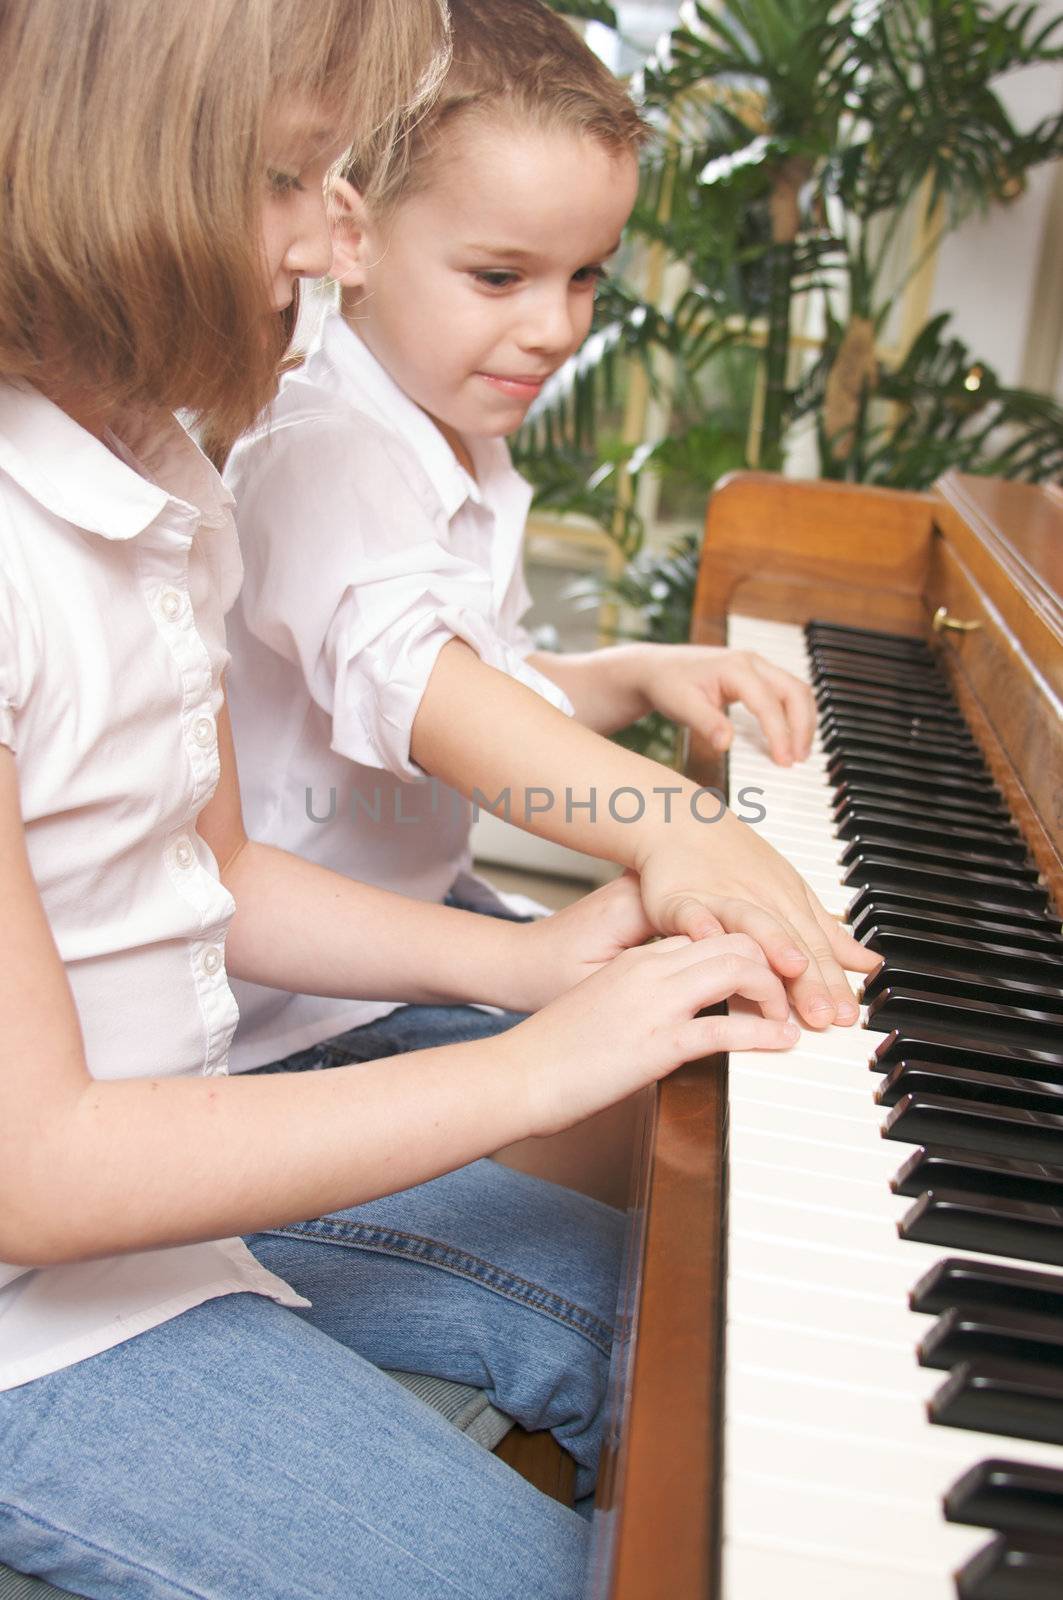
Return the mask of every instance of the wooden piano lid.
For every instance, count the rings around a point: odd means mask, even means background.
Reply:
[[[938,482],[925,599],[931,618],[944,606],[950,621],[978,624],[971,632],[943,628],[936,637],[959,701],[1058,901],[1063,897],[1063,493],[1055,486],[1036,486],[951,473]]]

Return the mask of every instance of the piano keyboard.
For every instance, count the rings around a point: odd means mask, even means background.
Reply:
[[[801,628],[733,616],[729,639],[818,684],[822,722],[810,761],[787,771],[770,763],[753,720],[737,707],[729,779],[733,806],[744,787],[763,790],[761,832],[800,870],[831,912],[843,913],[857,891],[843,882],[853,861],[864,912],[856,930],[888,958],[869,986],[860,1027],[804,1033],[791,1052],[730,1056],[727,1311],[725,1368],[722,1593],[726,1600],[1034,1600],[1063,1596],[1063,1273],[1063,1157],[1063,1065],[1063,945],[1013,828],[994,814],[998,803],[951,701],[937,699],[937,672],[882,636],[820,630],[814,672]],[[973,1467],[995,1460],[1014,1465],[961,1484],[955,1509],[984,1525],[945,1520],[942,1500]],[[839,784],[849,800],[847,838],[836,837]],[[942,1410],[968,1426],[931,1423],[927,1408]],[[831,763],[844,743],[845,772]],[[920,1311],[908,1299],[921,1282]]]

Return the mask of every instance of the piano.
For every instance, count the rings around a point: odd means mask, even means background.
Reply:
[[[740,709],[726,776],[730,791],[762,789],[763,831],[885,961],[865,987],[860,1026],[804,1035],[788,1054],[746,1053],[689,1064],[656,1089],[635,1165],[632,1234],[612,1377],[611,1420],[600,1484],[590,1594],[597,1600],[1038,1600],[1063,1596],[1063,932],[1063,491],[949,474],[927,495],[739,473],[719,486],[710,503],[691,638],[758,649],[813,683],[821,713],[814,756],[798,769],[774,769]],[[695,746],[688,770],[706,786],[725,782],[716,758]]]

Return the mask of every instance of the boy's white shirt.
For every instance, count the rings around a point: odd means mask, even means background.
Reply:
[[[514,676],[567,712],[572,708],[560,688],[526,663],[532,642],[520,622],[530,602],[522,572],[522,544],[532,490],[512,467],[505,440],[469,440],[477,478],[465,471],[435,425],[403,392],[337,312],[327,313],[302,367],[286,376],[266,426],[238,441],[225,472],[233,492],[246,576],[238,604],[230,615],[228,690],[248,833],[352,877],[422,899],[440,901],[455,884],[464,897],[499,902],[469,871],[470,805],[453,791],[426,777],[409,756],[413,721],[439,651],[451,638],[462,638],[489,664]],[[321,999],[236,983],[241,1020],[232,1051],[232,1071],[242,1071],[285,1056],[394,1010],[394,1003]],[[475,708],[455,706],[454,715],[475,717]]]
[[[0,384],[0,741],[15,753],[29,860],[78,1009],[89,1071],[97,1078],[224,1073],[237,1012],[224,967],[225,938],[234,906],[194,822],[219,781],[216,723],[226,662],[224,613],[239,587],[241,568],[228,496],[213,469],[171,417],[102,444],[32,388]],[[292,1305],[306,1304],[234,1239],[29,1271],[0,1263],[0,1389],[12,1387],[111,1347],[216,1295],[253,1291]]]

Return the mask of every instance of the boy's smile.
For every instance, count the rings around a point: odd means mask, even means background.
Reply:
[[[596,287],[631,210],[637,186],[637,163],[628,152],[612,152],[592,136],[539,128],[498,115],[481,121],[470,115],[450,134],[450,143],[434,156],[423,188],[400,200],[388,218],[367,221],[357,240],[357,266],[343,272],[345,317],[396,382],[433,419],[460,455],[460,436],[498,437],[516,430],[548,377],[577,350],[589,331]],[[336,257],[344,268],[342,245]]]

